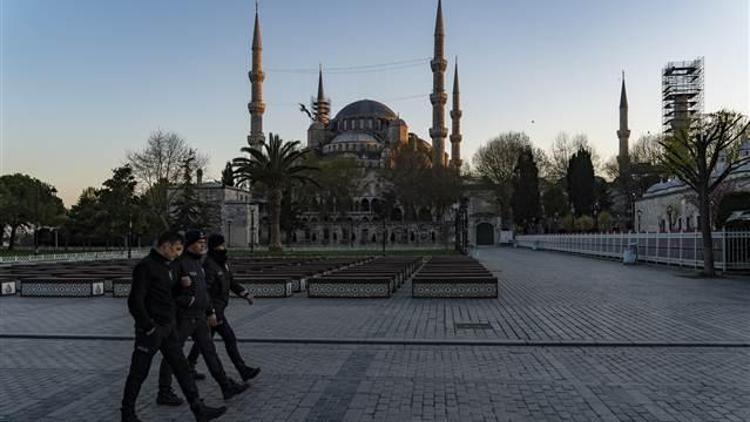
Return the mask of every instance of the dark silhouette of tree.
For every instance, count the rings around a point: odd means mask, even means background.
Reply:
[[[235,181],[234,178],[234,173],[231,162],[227,162],[225,167],[221,175],[221,181],[224,186],[234,186]]]
[[[513,191],[511,200],[514,224],[521,229],[524,233],[528,233],[531,228],[535,226],[541,214],[538,170],[531,147],[524,147],[520,153],[514,170],[513,181]]]
[[[33,228],[35,234],[34,245],[37,246],[37,231],[44,226],[59,226],[64,222],[65,210],[61,199],[56,196],[57,192],[53,186],[27,175],[16,173],[16,174],[0,176],[0,221],[3,225],[2,229],[5,230],[5,226],[9,226],[10,232],[8,250],[14,249],[18,228]]]
[[[569,202],[573,208],[575,216],[579,217],[583,215],[591,215],[593,211],[593,207],[595,200],[595,175],[590,152],[583,148],[579,148],[577,152],[570,158],[566,177]]]

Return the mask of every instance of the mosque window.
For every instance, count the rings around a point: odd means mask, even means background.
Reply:
[[[373,119],[368,119],[368,127],[369,129],[373,129]]]
[[[364,123],[364,119],[362,118],[360,118],[359,121],[359,129],[364,129],[365,125]]]

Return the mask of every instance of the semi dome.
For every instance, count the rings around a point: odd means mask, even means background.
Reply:
[[[376,145],[380,143],[372,136],[370,134],[358,132],[346,132],[336,136],[331,142],[330,145],[337,144],[351,143],[366,144],[372,144]]]
[[[342,119],[360,117],[372,117],[390,120],[398,118],[395,112],[385,105],[379,102],[372,100],[367,99],[358,101],[349,104],[339,111],[335,118],[337,120]]]

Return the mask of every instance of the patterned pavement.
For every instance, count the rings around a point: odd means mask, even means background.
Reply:
[[[588,420],[623,421],[750,421],[750,280],[741,278],[706,280],[658,267],[626,267],[617,263],[544,252],[508,249],[481,249],[477,255],[502,280],[499,300],[412,299],[407,284],[392,299],[309,299],[301,295],[284,299],[261,299],[252,308],[240,300],[232,302],[229,315],[241,340],[240,348],[252,363],[262,366],[264,371],[248,392],[228,402],[227,421],[493,421]],[[115,421],[133,342],[106,337],[132,335],[132,324],[122,298],[56,299],[2,297],[0,305],[0,357],[0,421]],[[139,412],[144,420],[191,420],[187,407],[167,408],[155,406],[156,366],[141,395]],[[210,379],[198,384],[208,403],[221,403],[218,386]],[[46,339],[6,338],[11,334],[88,335],[91,339]],[[489,323],[489,328],[472,330],[455,326],[459,323]],[[224,363],[230,363],[219,344]]]

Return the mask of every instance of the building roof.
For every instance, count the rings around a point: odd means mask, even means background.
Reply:
[[[362,143],[379,144],[375,137],[367,133],[361,132],[345,132],[338,135],[332,140],[330,144],[357,143]]]
[[[398,118],[397,114],[387,106],[374,100],[364,99],[349,104],[339,111],[335,118],[335,119],[339,119],[359,117],[372,117],[388,119],[389,120]]]

